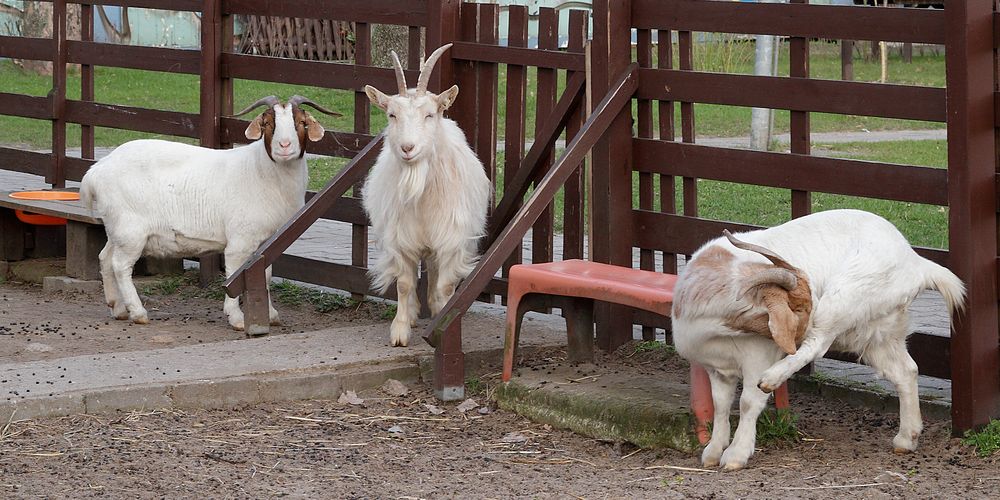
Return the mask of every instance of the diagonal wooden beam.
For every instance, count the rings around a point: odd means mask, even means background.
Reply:
[[[527,191],[531,180],[539,177],[537,170],[541,161],[552,147],[569,120],[577,106],[582,100],[586,80],[585,73],[579,71],[570,78],[563,93],[552,112],[546,117],[540,134],[536,136],[534,142],[525,156],[515,174],[505,189],[504,195],[491,217],[488,241],[492,242],[514,214],[515,210]]]
[[[425,331],[425,340],[433,346],[438,346],[445,331],[457,321],[491,280],[506,258],[522,239],[527,231],[535,222],[569,176],[580,164],[586,154],[601,137],[622,109],[629,104],[638,84],[638,65],[633,62],[611,87],[608,93],[591,114],[579,132],[553,166],[539,183],[527,202],[522,206],[481,258],[478,265],[464,281],[443,309],[433,320]]]
[[[358,182],[362,180],[375,161],[384,138],[384,131],[371,140],[318,194],[314,196],[287,222],[270,238],[263,243],[258,249],[224,284],[228,296],[236,298],[247,288],[245,277],[247,269],[253,266],[269,266],[324,213],[340,200],[344,193]]]

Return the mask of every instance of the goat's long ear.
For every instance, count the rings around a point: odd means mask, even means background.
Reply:
[[[791,310],[787,292],[775,286],[766,286],[758,292],[761,299],[768,312],[768,328],[771,333],[773,341],[785,352],[790,355],[796,354],[797,348],[796,342],[799,329],[799,317]]]
[[[388,96],[376,88],[370,85],[366,85],[364,89],[367,96],[372,103],[384,111],[387,109],[389,98]]]
[[[455,101],[459,92],[459,88],[457,85],[453,85],[453,86],[445,91],[438,95],[438,105],[439,111],[443,111],[448,109]]]
[[[309,113],[303,110],[306,123],[307,135],[308,139],[313,142],[321,141],[325,133],[324,127]]]
[[[263,114],[259,114],[254,120],[252,120],[245,131],[245,137],[250,140],[259,140],[262,136],[262,128]]]

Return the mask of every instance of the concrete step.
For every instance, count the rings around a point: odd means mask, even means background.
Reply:
[[[522,374],[497,389],[495,397],[499,407],[522,415],[535,421],[566,429],[601,440],[629,442],[643,448],[671,448],[685,452],[694,452],[699,446],[694,430],[694,420],[689,408],[689,388],[686,380],[672,380],[665,377],[649,378],[625,371],[618,373],[603,372],[598,376],[581,375],[581,367],[558,366],[535,371],[521,370]]]

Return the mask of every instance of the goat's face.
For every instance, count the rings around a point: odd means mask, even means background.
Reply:
[[[404,95],[388,96],[372,86],[366,86],[365,91],[372,103],[384,111],[388,119],[386,134],[387,145],[395,155],[407,164],[416,163],[428,155],[432,154],[437,135],[442,124],[444,111],[450,107],[458,94],[458,87],[454,86],[439,95],[428,92],[407,91]]]
[[[306,150],[306,139],[316,142],[322,139],[325,131],[321,124],[306,111],[291,103],[279,103],[257,116],[246,129],[245,134],[248,139],[255,140],[263,138],[265,148],[269,157],[276,162],[285,162],[295,159],[302,158]]]
[[[741,288],[740,293],[752,302],[757,310],[762,307],[766,309],[766,314],[754,314],[753,310],[744,311],[730,318],[730,326],[735,329],[759,334],[771,337],[782,350],[789,354],[794,354],[801,343],[808,327],[812,309],[812,296],[807,275],[801,270],[793,266],[773,252],[763,247],[738,240],[726,230],[725,234],[732,244],[738,248],[759,253],[771,261],[770,265],[761,263],[743,262],[737,269],[737,283]]]

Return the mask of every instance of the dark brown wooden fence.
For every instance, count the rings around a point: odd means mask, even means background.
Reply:
[[[263,80],[354,91],[354,130],[328,133],[311,151],[355,159],[328,189],[331,199],[313,205],[293,229],[274,238],[274,252],[258,254],[229,288],[233,294],[258,286],[264,260],[273,261],[276,275],[370,295],[367,277],[367,222],[357,198],[340,196],[363,177],[375,154],[364,84],[395,92],[393,70],[371,66],[371,23],[410,26],[409,69],[417,66],[424,27],[429,50],[453,41],[430,85],[435,91],[457,81],[462,90],[452,112],[504,195],[494,202],[485,264],[467,282],[427,333],[437,349],[436,389],[462,386],[460,318],[468,304],[485,292],[491,301],[505,292],[505,281],[492,273],[521,259],[518,209],[532,184],[532,261],[551,261],[556,255],[551,197],[560,187],[565,194],[562,257],[583,257],[587,234],[591,260],[631,266],[633,248],[639,248],[639,267],[674,273],[679,255],[689,254],[724,228],[746,229],[750,226],[699,218],[699,205],[712,202],[697,193],[697,178],[789,189],[792,218],[810,213],[812,191],[948,206],[950,250],[919,249],[926,256],[949,265],[969,286],[969,308],[956,320],[953,338],[917,334],[910,345],[922,373],[952,379],[955,431],[975,426],[998,414],[997,235],[997,174],[994,48],[998,23],[993,0],[950,2],[945,10],[817,6],[798,0],[786,5],[694,0],[594,0],[594,33],[588,34],[585,12],[569,12],[568,48],[557,48],[559,12],[541,9],[538,48],[526,48],[528,12],[524,7],[510,7],[509,45],[498,46],[499,7],[456,0],[308,0],[284,3],[261,0],[80,1],[85,28],[93,17],[92,5],[122,5],[202,12],[203,18],[201,51],[97,44],[86,28],[81,41],[65,40],[65,0],[54,1],[55,33],[52,39],[0,38],[0,57],[54,60],[53,90],[46,98],[0,91],[0,113],[52,121],[52,154],[0,146],[0,168],[43,175],[54,187],[80,178],[93,161],[93,127],[112,127],[195,139],[212,148],[242,142],[246,121],[232,118],[232,79]],[[949,170],[810,156],[810,112],[834,113],[945,122],[948,126]],[[946,44],[948,61],[947,89],[809,79],[809,43],[813,38]],[[299,17],[305,11],[316,20],[355,23],[355,65],[239,54],[231,47],[234,15]],[[766,107],[791,110],[792,152],[771,154],[698,145],[695,103]],[[201,75],[200,113],[186,113],[94,101],[94,65]],[[791,39],[790,78],[694,72],[695,32],[782,35]],[[280,254],[309,223],[309,214],[353,224],[351,263],[333,263]],[[670,327],[663,319],[604,305],[596,311],[598,345],[611,349],[631,338],[631,323],[644,324],[643,338],[652,338],[654,327]],[[66,123],[82,124],[83,152],[79,158],[65,155]],[[82,98],[67,99],[66,65],[82,65]],[[585,231],[585,178],[591,179],[589,228]],[[556,163],[554,141],[564,135],[571,144]],[[638,175],[638,207],[632,207],[632,175]],[[590,149],[594,160],[588,171],[576,168]],[[588,114],[583,89],[588,88],[596,112]],[[590,65],[584,56],[584,42],[592,39]],[[500,99],[500,74],[506,75],[505,99]],[[536,71],[535,88],[528,89],[528,71]],[[536,108],[527,107],[528,92],[535,94]],[[503,162],[496,162],[498,142],[503,144]],[[526,128],[533,114],[534,131]]]

